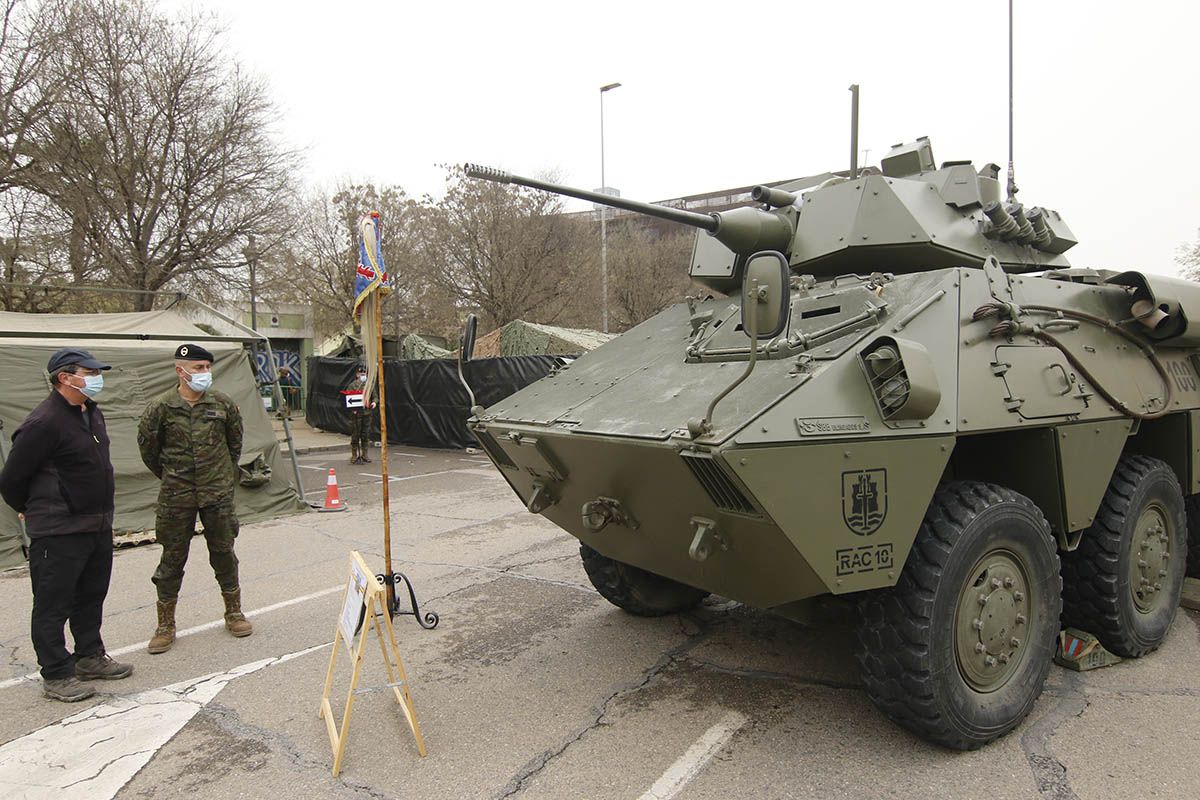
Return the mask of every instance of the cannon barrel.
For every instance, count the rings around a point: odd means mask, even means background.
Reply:
[[[516,175],[501,170],[467,163],[463,170],[468,177],[503,183],[510,183],[638,213],[702,229],[739,255],[747,255],[762,250],[786,250],[794,232],[792,223],[780,213],[745,207],[705,214],[622,198],[598,192],[589,191]]]

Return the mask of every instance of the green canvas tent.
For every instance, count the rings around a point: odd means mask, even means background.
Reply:
[[[384,357],[390,359],[413,360],[455,358],[454,351],[441,347],[428,336],[410,333],[401,335],[398,346],[396,337],[385,335],[383,339],[383,347]],[[361,358],[363,351],[361,336],[353,333],[353,326],[349,325],[347,330],[326,339],[316,350],[315,355],[334,358]]]
[[[136,428],[141,414],[149,401],[175,384],[172,355],[176,345],[190,341],[202,342],[215,355],[214,387],[234,398],[243,414],[245,432],[241,464],[249,464],[261,455],[270,469],[270,481],[256,488],[238,487],[236,501],[239,517],[245,522],[308,510],[292,486],[290,465],[286,463],[257,390],[249,358],[240,343],[216,341],[179,314],[168,310],[137,313],[70,315],[0,312],[0,418],[5,456],[10,451],[12,434],[24,418],[51,390],[45,367],[51,353],[65,346],[83,347],[114,368],[106,374],[103,393],[97,398],[104,413],[111,440],[111,454],[116,474],[116,531],[135,531],[153,528],[159,481],[142,465],[136,441]],[[24,564],[21,533],[16,513],[0,501],[0,570]],[[171,339],[95,338],[102,336],[163,336]]]
[[[474,357],[490,357],[536,355],[578,355],[596,348],[613,338],[616,334],[606,334],[595,330],[566,328],[518,320],[514,320],[477,340]]]

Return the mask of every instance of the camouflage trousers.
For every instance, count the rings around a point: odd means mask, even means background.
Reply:
[[[358,452],[365,452],[368,446],[369,426],[370,416],[364,413],[362,414],[352,414],[350,424],[352,449]]]
[[[209,561],[221,590],[229,593],[239,588],[238,560],[234,550],[234,543],[240,528],[232,500],[223,503],[202,507],[159,507],[156,516],[156,537],[162,548],[160,562],[152,578],[156,586],[159,600],[174,600],[178,598],[198,513],[209,553]]]

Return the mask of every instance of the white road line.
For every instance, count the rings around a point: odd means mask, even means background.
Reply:
[[[0,746],[0,793],[11,800],[35,800],[61,798],[65,792],[92,800],[110,800],[173,737],[232,680],[330,646],[323,644],[287,655],[259,660],[230,670],[124,696],[116,696],[62,720]]]
[[[748,719],[745,715],[732,710],[721,721],[714,725],[693,744],[678,760],[674,762],[639,800],[669,800],[681,791],[729,741],[737,731],[745,725]]]
[[[307,465],[299,465],[299,468],[303,469],[307,469],[319,471],[326,471],[326,467],[318,465],[311,466]]]
[[[343,584],[253,610],[244,611],[247,617],[253,617],[346,590]],[[176,639],[224,626],[224,618],[209,622],[177,631]],[[22,676],[0,681],[0,690],[19,685],[26,681],[38,680],[41,674],[35,672]],[[149,643],[149,639],[135,644],[108,651],[109,656],[117,657],[146,648]]]
[[[396,477],[389,476],[389,482],[398,482],[453,473],[464,473],[470,471],[463,468],[450,469],[419,474],[410,476]],[[361,473],[363,476],[376,478],[382,483],[382,475],[367,473]]]

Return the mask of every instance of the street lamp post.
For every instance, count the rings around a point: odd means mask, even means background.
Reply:
[[[246,247],[243,251],[243,255],[247,260],[249,268],[249,289],[251,312],[251,329],[257,332],[256,294],[256,262],[259,255],[256,246],[254,234],[248,235],[248,243]]]
[[[602,331],[607,334],[609,329],[608,318],[609,298],[608,285],[606,219],[607,207],[601,204],[600,211],[602,249]],[[600,87],[600,113],[601,163],[601,192],[608,193],[605,175],[604,118],[604,93],[621,86],[620,82],[614,82]]]

